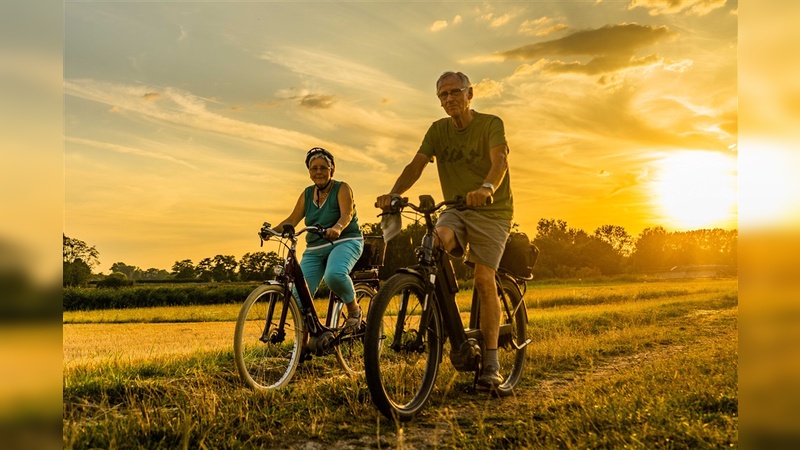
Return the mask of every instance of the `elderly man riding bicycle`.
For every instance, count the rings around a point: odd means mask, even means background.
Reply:
[[[474,285],[480,300],[480,328],[484,338],[483,370],[478,380],[478,387],[488,390],[503,384],[497,353],[501,311],[495,283],[495,277],[510,230],[513,208],[507,160],[508,149],[502,120],[496,116],[477,112],[469,107],[474,94],[468,77],[460,72],[444,72],[436,82],[436,92],[442,107],[449,117],[435,121],[429,128],[417,153],[398,178],[389,193],[378,197],[376,205],[381,209],[388,210],[392,200],[412,187],[428,164],[435,158],[444,197],[448,200],[460,195],[466,199],[467,205],[476,208],[467,210],[446,209],[439,217],[436,229],[440,245],[453,256],[460,257],[466,252],[468,262],[474,263]],[[493,197],[493,203],[485,205],[488,197]]]

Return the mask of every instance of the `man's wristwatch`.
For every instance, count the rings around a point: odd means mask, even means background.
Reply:
[[[483,187],[488,188],[492,193],[492,195],[495,191],[495,188],[493,184],[488,182],[486,182],[481,185],[481,187]]]

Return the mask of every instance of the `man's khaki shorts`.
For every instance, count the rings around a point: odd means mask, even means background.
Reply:
[[[471,210],[460,211],[453,209],[448,209],[441,213],[435,226],[449,228],[453,230],[460,247],[450,253],[457,258],[462,255],[466,249],[467,256],[466,261],[482,264],[497,271],[510,230],[511,221],[507,219],[498,219],[489,217],[477,211]]]

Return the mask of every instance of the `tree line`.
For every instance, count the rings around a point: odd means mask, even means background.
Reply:
[[[622,226],[604,225],[590,233],[567,225],[566,221],[554,219],[539,219],[532,241],[540,250],[533,277],[540,279],[563,278],[580,278],[665,272],[676,266],[724,266],[736,273],[738,230],[704,229],[681,232],[669,232],[663,227],[647,228],[635,239]],[[232,255],[219,255],[202,259],[196,264],[190,259],[176,260],[170,271],[154,268],[145,269],[119,262],[112,264],[109,275],[92,272],[99,263],[99,251],[80,240],[64,236],[64,286],[79,286],[94,282],[99,286],[119,286],[154,280],[217,282],[234,281],[261,281],[274,277],[274,268],[284,261],[275,251],[246,253],[239,261]],[[416,263],[415,249],[420,243],[425,230],[423,222],[411,221],[385,248],[384,264],[380,269],[380,279],[386,279],[398,269]],[[456,274],[460,280],[471,280],[472,268],[460,261],[453,261]],[[361,226],[365,235],[381,235],[380,224],[366,223]],[[518,225],[514,224],[511,232],[520,232]]]

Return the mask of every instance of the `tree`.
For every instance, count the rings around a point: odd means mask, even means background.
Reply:
[[[198,263],[196,268],[198,276],[200,280],[208,282],[213,280],[213,275],[212,271],[213,267],[213,260],[210,258],[204,258]]]
[[[184,259],[186,260],[177,261],[173,264],[172,269],[172,275],[177,279],[196,279],[198,275],[198,270],[194,267],[193,262],[189,259]]]
[[[63,262],[63,286],[78,286],[85,285],[90,279],[92,275],[91,267],[81,259],[79,258],[72,262]]]
[[[139,267],[135,266],[128,265],[122,262],[117,262],[112,265],[110,269],[111,273],[121,273],[125,275],[128,280],[134,280],[140,278],[141,269]]]
[[[64,286],[78,286],[86,284],[92,276],[92,267],[99,264],[99,253],[94,246],[89,246],[83,241],[71,238],[62,233],[63,239],[63,276],[62,280]]]
[[[633,239],[623,227],[614,225],[604,225],[594,230],[594,237],[609,244],[621,257],[628,257],[632,253],[633,247]]]
[[[133,284],[133,281],[128,279],[128,277],[122,272],[114,272],[100,281],[98,281],[97,286],[103,288],[117,288],[125,286],[129,286]]]
[[[631,256],[633,268],[639,272],[643,272],[664,271],[675,265],[674,260],[670,261],[669,255],[668,232],[662,227],[659,226],[651,228],[646,228],[639,236],[636,242],[634,251]]]
[[[153,268],[149,268],[144,271],[139,270],[139,279],[144,280],[164,280],[170,278],[170,273],[163,269]]]
[[[212,271],[214,281],[235,281],[237,278],[237,274],[236,270],[238,266],[238,263],[234,255],[216,255],[213,260],[213,267]]]
[[[363,235],[371,235],[378,236],[383,234],[380,223],[363,223],[360,227]]]
[[[63,233],[63,263],[71,263],[80,259],[90,267],[93,267],[99,264],[99,253],[94,246],[89,247],[85,242],[78,239],[69,238]]]
[[[272,251],[268,253],[261,251],[252,253],[246,253],[242,258],[239,265],[239,276],[242,281],[261,281],[273,278],[275,274],[273,268],[277,265],[282,263],[282,260],[276,252]]]
[[[238,264],[234,256],[226,255],[217,255],[213,258],[205,258],[198,263],[197,270],[199,273],[199,278],[204,281],[232,281],[236,279],[236,269]]]

